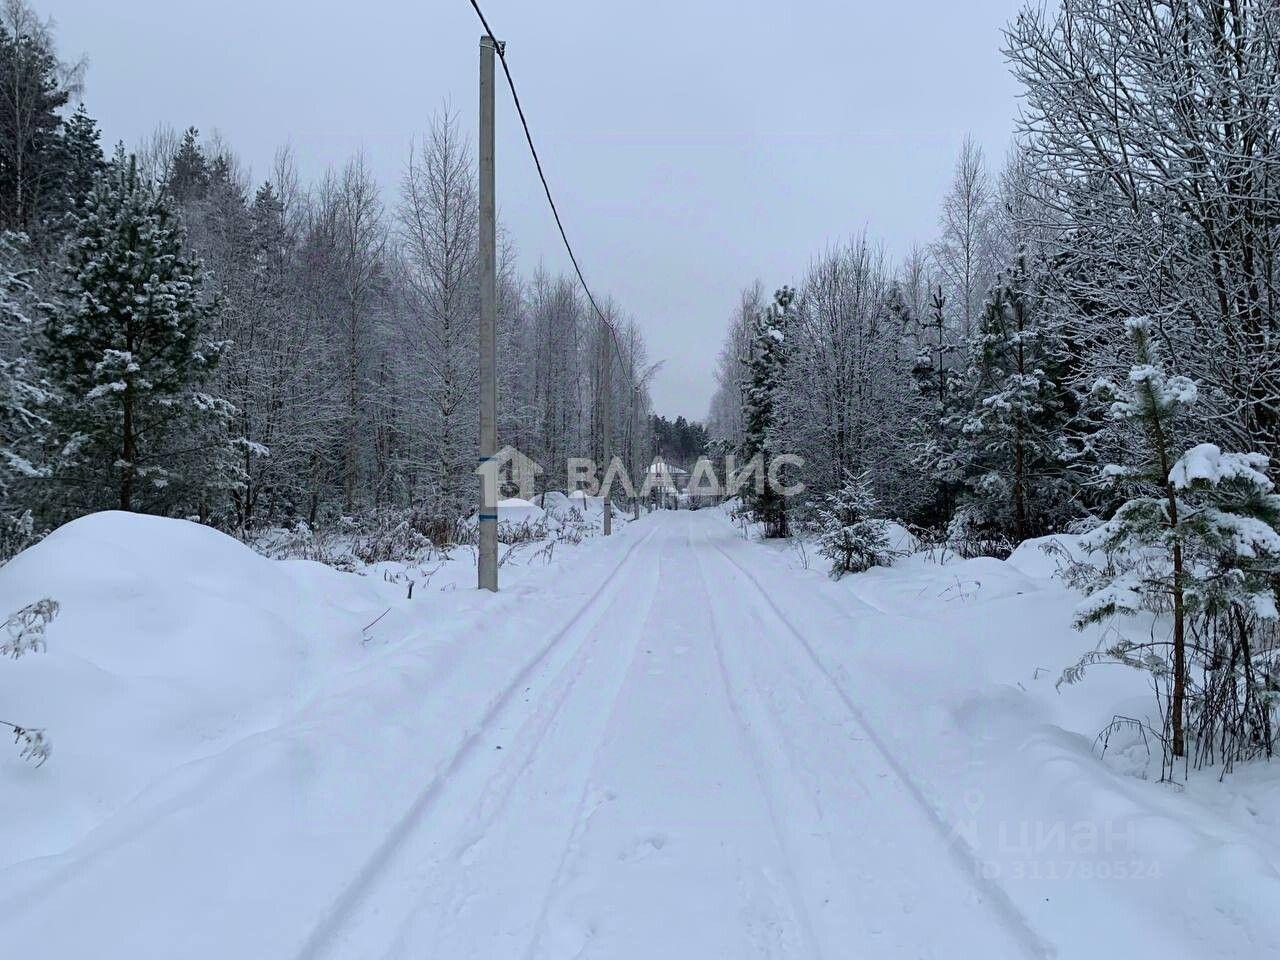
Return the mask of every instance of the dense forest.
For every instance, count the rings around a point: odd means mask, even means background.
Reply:
[[[244,536],[272,526],[396,517],[447,543],[472,505],[476,440],[477,187],[472,150],[456,116],[443,110],[410,145],[395,196],[385,196],[359,153],[312,184],[302,182],[289,147],[281,148],[268,175],[254,180],[229,143],[159,126],[146,143],[103,149],[81,65],[60,60],[52,29],[20,0],[6,0],[0,20],[0,381],[0,559],[54,526],[90,511],[113,508],[197,519]],[[602,307],[619,334],[608,353],[612,378],[601,377],[601,327],[570,278],[542,273],[520,277],[509,243],[500,263],[500,436],[544,464],[562,464],[569,453],[600,453],[599,384],[612,383],[613,449],[634,469],[652,456],[647,385],[652,369],[639,328],[608,298]],[[565,479],[550,468],[540,481],[563,488]]]

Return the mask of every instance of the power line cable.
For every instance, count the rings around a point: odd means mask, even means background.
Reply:
[[[568,237],[531,134],[530,127],[521,103],[511,71],[505,57],[505,44],[497,39],[477,1],[469,0],[489,39],[493,42],[500,61],[539,177],[561,238],[582,287],[598,319],[610,333],[619,358],[623,355],[617,329],[611,321],[607,319],[590,290]]]

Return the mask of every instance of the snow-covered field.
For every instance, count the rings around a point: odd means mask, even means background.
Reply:
[[[1266,765],[1194,773],[1184,789],[1156,783],[1139,735],[1119,730],[1103,757],[1093,738],[1115,715],[1146,716],[1154,703],[1139,673],[1096,667],[1084,683],[1056,689],[1058,674],[1097,638],[1068,627],[1077,598],[1053,579],[1054,560],[1027,543],[1007,561],[905,557],[894,566],[832,582],[788,546],[745,542],[720,510],[653,514],[535,561],[505,563],[500,596],[471,590],[470,554],[461,551],[408,598],[396,570],[344,575],[314,562],[266,560],[224,535],[184,522],[108,512],[71,523],[0,570],[0,610],[49,596],[62,604],[44,652],[0,664],[0,717],[47,727],[55,752],[39,769],[0,752],[0,958],[476,958],[1021,957],[1246,958],[1280,955],[1280,771]],[[542,509],[511,504],[510,513],[537,522]]]

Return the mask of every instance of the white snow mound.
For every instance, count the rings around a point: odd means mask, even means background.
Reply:
[[[48,730],[56,757],[37,771],[20,761],[15,750],[0,750],[0,866],[68,848],[161,773],[277,722],[286,704],[299,700],[317,677],[359,656],[362,625],[387,608],[378,582],[310,563],[269,561],[227,535],[195,523],[112,511],[90,515],[65,525],[0,569],[0,617],[48,595],[60,604],[60,614],[47,629],[47,651],[0,664],[0,718]]]
[[[499,522],[507,522],[515,524],[530,523],[536,523],[544,520],[546,515],[543,509],[530,501],[519,498],[509,498],[498,502],[498,512]]]

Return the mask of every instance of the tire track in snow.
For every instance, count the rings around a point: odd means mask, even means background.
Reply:
[[[541,648],[519,668],[515,676],[491,699],[479,720],[465,736],[443,768],[432,778],[374,851],[359,872],[329,907],[295,955],[296,960],[319,960],[329,954],[343,928],[373,891],[401,847],[420,825],[426,813],[437,801],[444,786],[476,751],[478,746],[519,691],[593,610],[603,605],[605,599],[612,599],[619,575],[639,548],[654,539],[659,530],[654,530],[628,547],[622,558],[587,600]]]
[[[641,637],[637,635],[620,682],[615,689],[598,737],[592,750],[592,758],[572,815],[572,825],[558,858],[556,868],[541,897],[538,914],[529,940],[521,956],[526,960],[533,960],[541,943],[556,894],[562,889],[570,858],[581,839],[595,809],[587,810],[592,791],[593,775],[610,725],[617,710],[618,699],[636,660]],[[662,561],[660,552],[654,573],[653,588],[650,594],[645,614],[637,619],[638,625],[646,622],[655,600],[660,579]]]
[[[546,693],[535,713],[521,725],[513,742],[526,739],[529,744],[516,764],[506,763],[487,781],[465,830],[451,845],[450,856],[456,864],[470,851],[488,839],[491,829],[508,809],[517,789],[543,753],[547,735],[559,718],[605,636],[601,631],[593,631],[590,637],[575,653],[574,658],[549,686],[554,692],[551,700]],[[637,632],[633,638],[630,653],[622,660],[625,664],[610,695],[608,708],[597,712],[599,720],[598,733],[576,802],[570,817],[566,844],[571,845],[590,795],[591,771],[601,748],[622,687],[638,649],[641,637]],[[660,553],[658,566],[643,575],[651,584],[642,603],[624,592],[614,597],[594,624],[615,613],[624,600],[644,609],[638,617],[635,610],[624,611],[623,622],[643,623],[656,597],[661,564]],[[401,957],[411,947],[419,914],[415,912],[406,917],[385,957]],[[455,873],[449,886],[450,916],[456,917],[466,899],[459,874]],[[550,879],[543,901],[550,902],[559,872]]]
[[[984,876],[980,868],[980,858],[963,837],[950,827],[917,782],[893,754],[889,747],[818,655],[807,639],[775,602],[764,585],[726,550],[708,536],[707,543],[755,588],[769,612],[805,651],[808,660],[843,704],[849,714],[931,825],[968,881],[979,894],[981,900],[999,919],[1028,957],[1042,960],[1055,956],[1055,951],[1035,931],[1001,886]]]
[[[786,885],[804,945],[809,956],[819,960],[823,955],[794,866],[794,858],[785,832],[781,827],[777,809],[778,803],[766,773],[761,748],[746,719],[741,700],[734,692],[725,661],[721,626],[700,551],[694,548],[691,534],[686,534],[686,544],[696,561],[702,593],[705,598],[712,627],[712,639],[718,674],[725,697],[754,772],[786,870]]]

